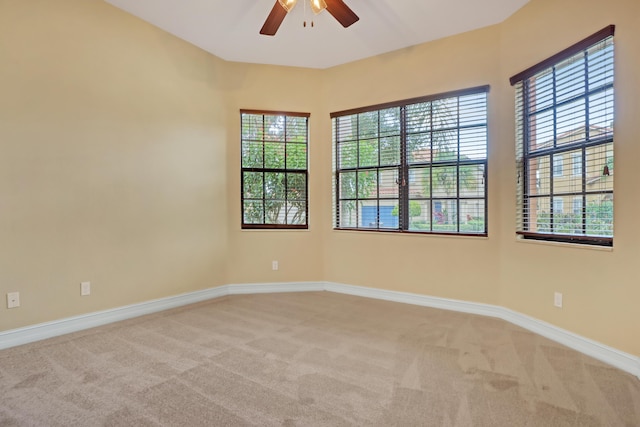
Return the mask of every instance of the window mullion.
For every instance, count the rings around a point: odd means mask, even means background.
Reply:
[[[266,135],[265,128],[265,117],[263,114],[262,119],[262,130],[261,132],[262,136],[261,140],[262,156],[262,162],[261,167],[264,168],[266,167],[266,146],[265,133]]]
[[[530,111],[529,104],[529,89],[530,85],[528,79],[523,81],[522,88],[522,95],[523,115],[522,113],[523,130],[522,140],[523,146],[522,148],[523,152],[522,165],[521,169],[522,171],[523,200],[522,213],[524,217],[523,220],[523,228],[527,231],[531,229],[530,220],[530,206],[529,199],[530,195],[529,186],[529,164],[530,132],[530,119],[529,115]]]
[[[551,231],[555,232],[555,212],[554,205],[555,197],[554,186],[555,176],[554,172],[555,166],[555,153],[551,152],[549,160],[550,174],[550,205],[549,226]],[[552,82],[553,116],[553,145],[554,151],[557,147],[557,79],[556,68],[555,65],[552,69]]]
[[[284,139],[283,143],[284,147],[284,171],[282,171],[284,178],[284,209],[285,215],[284,220],[284,224],[288,224],[289,219],[288,216],[288,211],[289,207],[288,198],[289,189],[288,184],[288,178],[289,174],[287,173],[288,169],[287,160],[287,121],[285,116],[284,121]]]
[[[334,145],[335,153],[334,151],[335,167],[335,226],[340,228],[340,216],[341,212],[340,205],[340,173],[339,142],[338,138],[340,125],[340,118],[335,118],[334,133],[333,137],[336,142]],[[308,195],[308,188],[307,193]]]
[[[263,171],[262,174],[262,223],[265,224],[266,222],[266,210],[267,212],[266,205],[266,172]],[[264,161],[264,156],[263,158],[263,163]]]
[[[408,152],[407,145],[407,133],[406,106],[401,106],[400,111],[400,165],[398,178],[399,194],[398,206],[400,222],[398,227],[402,230],[409,230],[409,206],[410,202],[408,193],[409,189],[409,184],[408,174],[409,176],[407,157]]]
[[[267,209],[266,205],[267,201],[266,194],[266,174],[263,169],[266,168],[266,145],[265,134],[266,136],[265,128],[265,124],[266,116],[262,114],[262,139],[261,143],[262,147],[262,166],[263,170],[262,177],[263,190],[262,195],[262,223],[266,224],[267,221],[266,216]]]
[[[585,50],[584,55],[584,88],[585,92],[584,96],[585,100],[585,141],[591,141],[590,130],[590,118],[589,97],[590,93],[589,80],[589,71],[588,54]]]
[[[584,79],[585,101],[585,142],[591,141],[590,122],[590,112],[589,97],[590,93],[589,70],[588,54],[586,50],[584,53]],[[586,234],[587,230],[586,205],[586,174],[587,170],[586,155],[586,148],[583,146],[581,150],[581,176],[582,198],[581,221],[582,234]]]
[[[288,178],[289,174],[286,172],[282,172],[284,176],[284,200],[285,202],[284,207],[285,213],[284,224],[288,224],[289,219],[288,218],[288,208],[289,210],[288,195],[289,189],[288,182]]]
[[[376,134],[375,136],[377,148],[376,171],[376,215],[375,224],[377,229],[379,229],[381,220],[380,215],[380,175],[381,170],[380,155],[380,109],[376,113]]]
[[[356,139],[355,137],[356,145],[356,163],[355,186],[355,199],[356,223],[356,228],[359,227],[360,221],[360,211],[359,206],[360,202],[359,193],[360,183],[359,185],[360,167],[360,124],[359,115],[356,115]]]
[[[456,113],[457,125],[456,134],[457,162],[456,163],[456,213],[455,211],[456,219],[456,231],[460,233],[460,182],[461,178],[460,161],[460,97],[457,98]]]
[[[429,155],[430,159],[429,174],[429,197],[428,195],[430,217],[429,219],[430,229],[433,233],[433,221],[434,215],[433,210],[434,206],[433,195],[433,151],[433,104],[432,100],[429,104],[429,128],[428,132],[429,136]]]

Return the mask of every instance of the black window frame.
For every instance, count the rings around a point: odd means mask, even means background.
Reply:
[[[309,175],[308,171],[309,159],[309,123],[310,113],[247,109],[240,109],[241,173],[241,229],[307,230],[309,226]],[[290,202],[296,206],[296,211],[303,214],[304,221],[300,223],[281,223],[269,222],[265,207],[269,201],[285,204],[284,220],[289,221],[286,209]],[[264,126],[266,117],[279,117],[284,121],[284,135],[282,140],[266,140]],[[262,116],[263,126],[261,138],[244,138],[244,119],[246,115]],[[267,167],[265,153],[267,144],[283,144],[282,153],[284,157],[284,167]],[[303,168],[298,167],[292,168],[287,165],[287,151],[291,144],[304,145],[305,160]],[[304,142],[290,141],[287,134],[288,118],[304,119]],[[245,182],[247,174],[262,174],[262,187],[261,196],[247,197]],[[268,197],[266,173],[273,177],[281,173],[284,191],[280,191],[280,198]],[[245,165],[246,148],[248,144],[258,144],[262,149],[262,165]],[[262,222],[247,221],[247,202],[262,203]],[[296,177],[296,187],[290,187],[290,177]],[[303,198],[299,197],[302,189],[297,187],[303,187]],[[305,180],[303,186],[299,185],[301,180]],[[299,130],[295,134],[300,137]],[[299,196],[292,198],[292,194]]]
[[[339,230],[463,236],[482,237],[488,236],[488,155],[489,148],[488,115],[488,97],[490,85],[469,88],[347,110],[330,113],[332,121],[334,189],[333,199],[334,229]],[[341,167],[340,154],[340,118],[374,112],[380,113],[391,108],[398,108],[401,123],[400,130],[396,136],[400,139],[399,160],[394,164],[390,164],[365,167],[358,166],[349,168]],[[436,160],[431,146],[428,160],[418,163],[408,161],[408,143],[407,108],[418,104],[449,100],[456,98],[456,126],[450,129],[456,131],[456,160]],[[378,187],[381,180],[379,171],[397,170],[398,197],[382,197],[378,191],[377,198],[341,198],[340,173],[368,171],[377,171]],[[429,195],[420,200],[429,202],[428,229],[411,229],[410,213],[412,209],[411,203],[417,199],[410,196],[411,171],[420,168],[429,169]],[[359,224],[360,218],[356,218],[356,226],[341,226],[340,202],[351,201],[352,202],[377,200],[377,219],[369,226]],[[469,126],[460,126],[460,99],[483,95],[483,123]],[[460,154],[461,129],[476,128],[481,129],[484,155],[481,159],[472,159]],[[455,197],[439,197],[433,193],[433,169],[447,167],[455,168]],[[434,207],[441,199],[455,203],[455,230],[442,230],[434,229]],[[471,168],[480,166],[481,196],[461,196],[460,181],[460,168]],[[461,226],[463,213],[459,207],[466,201],[480,202],[482,213],[482,225],[478,230],[464,231]],[[397,200],[398,228],[390,228],[380,224],[380,200]],[[357,146],[361,140],[358,135]],[[435,133],[432,127],[430,132]]]
[[[516,234],[523,239],[612,247],[614,238],[613,195],[613,182],[611,178],[611,189],[589,191],[588,186],[587,150],[603,149],[606,153],[605,164],[602,168],[602,176],[609,176],[609,154],[613,155],[614,135],[613,124],[604,127],[602,131],[592,132],[589,97],[610,90],[612,95],[604,103],[606,112],[604,116],[608,118],[609,106],[612,116],[611,121],[615,123],[614,102],[615,96],[614,25],[610,25],[556,54],[511,77],[510,82],[516,89],[516,152],[517,174],[517,221]],[[536,130],[535,116],[541,112],[532,107],[537,101],[538,94],[533,79],[538,78],[545,73],[551,73],[553,94],[551,105],[545,108],[552,112],[553,134],[550,148],[537,148],[538,141],[532,135]],[[584,114],[580,117],[584,123],[584,139],[559,143],[558,128],[574,121],[579,122],[575,117],[558,119],[558,109],[584,98]],[[581,156],[580,168],[569,166],[568,175],[575,176],[575,171],[580,170],[581,191],[554,190],[555,173],[554,156],[563,156],[571,160],[576,152]],[[585,88],[558,102],[556,74],[562,72],[562,63],[585,61],[583,77],[571,81],[577,88],[581,85]],[[582,197],[582,210],[580,214],[580,224],[576,223],[572,232],[562,231],[564,218],[560,216],[556,224],[553,207],[555,198]],[[602,226],[603,233],[589,233],[587,199],[594,196],[601,196],[601,200],[607,202],[611,210],[610,216],[603,217],[611,220]],[[602,69],[594,66],[593,77],[590,72],[589,51],[603,45],[603,50],[610,45],[610,63],[601,67],[611,72],[611,81],[598,86],[590,84],[590,78],[595,79],[596,72],[603,73]],[[529,183],[532,178],[529,163],[537,164],[547,157],[551,175],[548,193],[541,194]],[[540,197],[549,198],[549,218],[543,227],[532,223],[534,216],[532,210]],[[535,187],[540,188],[537,174]]]

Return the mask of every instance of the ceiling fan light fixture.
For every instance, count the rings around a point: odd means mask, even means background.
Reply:
[[[296,4],[297,2],[297,0],[278,0],[278,1],[280,4],[287,12],[291,11]]]
[[[310,0],[311,8],[314,13],[314,14],[318,14],[327,8],[327,3],[323,0]]]
[[[345,4],[343,0],[310,0],[310,5],[314,13],[319,13],[326,9],[329,14],[339,22],[342,27],[347,28],[359,20],[359,17]],[[273,0],[274,4],[261,29],[259,34],[270,36],[274,36],[288,13],[296,4],[298,0]],[[305,6],[305,24],[306,22],[306,3],[303,3]]]

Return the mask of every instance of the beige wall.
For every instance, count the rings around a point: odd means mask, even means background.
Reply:
[[[0,296],[0,330],[135,303],[226,283],[227,229],[226,103],[216,82],[224,62],[100,1],[1,0],[0,5]],[[8,311],[4,297],[8,291],[20,291],[22,307]],[[92,282],[92,296],[80,297],[80,281]]]
[[[324,113],[320,108],[319,98],[322,76],[321,70],[253,65],[233,63],[228,65],[228,71],[235,83],[229,88],[229,112],[227,126],[231,131],[227,140],[228,146],[229,218],[229,283],[250,283],[304,281],[318,281],[323,279],[323,267],[321,233],[328,223],[322,219],[320,197],[327,187],[320,175],[327,167],[319,161],[324,150],[331,145],[321,133],[318,123]],[[311,114],[309,121],[310,142],[309,147],[309,229],[296,231],[266,230],[241,230],[240,171],[240,108],[279,111],[303,112]],[[273,271],[271,263],[276,259],[279,263],[279,271]]]
[[[635,75],[640,68],[640,4],[635,0],[534,0],[502,24],[326,70],[317,70],[225,63],[97,0],[34,1],[0,0],[0,209],[0,294],[19,289],[24,306],[16,310],[0,309],[0,330],[228,283],[282,282],[323,280],[501,305],[640,356],[639,276],[634,270],[640,237],[634,218],[640,204],[633,172],[640,152],[635,124],[640,108],[640,84]],[[492,85],[489,95],[489,238],[467,238],[332,231],[330,112],[486,84]],[[515,241],[515,169],[513,91],[509,77],[609,24],[616,24],[616,222],[614,250],[602,250]],[[308,231],[240,231],[239,108],[310,112],[310,227]],[[78,289],[81,280],[92,280],[94,295],[81,299]],[[564,292],[565,308],[553,308],[553,291]],[[280,271],[271,271],[271,260],[280,261]]]
[[[639,112],[640,84],[636,74],[640,68],[640,2],[633,0],[599,1],[594,0],[534,0],[501,25],[501,81],[506,83],[509,77],[610,24],[616,24],[615,47],[615,97],[615,206],[614,247],[612,251],[516,242],[513,233],[515,218],[514,200],[515,186],[513,178],[515,152],[513,147],[514,121],[512,112],[513,92],[506,86],[502,88],[498,100],[502,110],[497,138],[502,148],[498,164],[494,166],[501,178],[495,190],[503,201],[500,208],[503,221],[495,226],[502,243],[500,268],[501,298],[502,305],[636,355],[640,355],[640,313],[637,308],[640,297],[639,275],[636,268],[639,255],[640,231],[636,224],[640,201],[635,174],[637,161],[640,157],[639,133],[636,125]],[[564,308],[556,309],[552,303],[554,290],[564,293]],[[546,267],[537,271],[529,267],[532,263]]]
[[[490,238],[471,238],[360,232],[326,230],[325,243],[325,273],[327,280],[337,282],[495,304],[499,303],[498,259],[500,241],[493,236],[498,219],[498,204],[497,193],[490,190],[488,219]],[[329,112],[489,84],[489,123],[496,122],[495,93],[494,87],[499,85],[499,27],[494,26],[480,30],[329,69],[325,77],[325,103]],[[325,172],[326,192],[330,192],[331,175]],[[493,172],[489,170],[489,189],[496,185]],[[331,128],[330,122],[326,114],[322,126]],[[495,150],[490,146],[490,164],[493,163]],[[491,140],[496,127],[490,125],[489,131]],[[330,220],[331,207],[328,203],[326,217]],[[327,163],[326,171],[330,171],[330,152]]]
[[[532,0],[527,6],[500,25],[330,69],[326,74],[327,110],[334,111],[490,83],[489,112],[489,238],[485,240],[327,231],[325,238],[327,280],[501,305],[640,356],[640,316],[636,308],[640,297],[639,274],[633,270],[639,251],[640,230],[635,226],[639,200],[632,175],[635,159],[640,158],[640,145],[636,144],[638,133],[634,124],[639,110],[640,86],[636,73],[640,66],[640,3],[634,0],[602,1],[562,0]],[[514,93],[508,78],[610,24],[616,24],[616,175],[615,248],[611,250],[586,249],[564,245],[521,242],[515,236],[515,200]],[[553,307],[554,291],[564,293],[564,309]]]

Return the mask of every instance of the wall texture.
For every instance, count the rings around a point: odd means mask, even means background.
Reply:
[[[640,298],[639,276],[636,267],[640,254],[640,230],[637,226],[637,213],[640,207],[640,195],[637,190],[637,162],[640,157],[637,122],[640,111],[640,81],[637,76],[640,65],[640,2],[633,0],[600,1],[594,0],[534,0],[501,25],[501,82],[506,83],[509,77],[611,24],[616,24],[615,45],[615,176],[615,226],[613,251],[517,242],[513,236],[515,176],[513,136],[514,132],[513,90],[504,83],[497,100],[501,109],[496,127],[500,158],[494,168],[500,176],[498,191],[502,202],[500,206],[502,222],[497,225],[502,247],[500,254],[501,305],[561,327],[636,355],[640,355],[640,312],[636,309]],[[552,306],[553,291],[564,292],[564,308],[560,310]]]
[[[320,197],[327,187],[323,172],[330,172],[330,167],[319,163],[320,155],[332,143],[320,134],[319,122],[324,114],[319,107],[319,96],[323,71],[288,67],[277,67],[234,63],[227,66],[233,84],[228,87],[228,114],[227,126],[230,131],[228,141],[228,168],[229,196],[228,213],[230,221],[229,232],[229,283],[244,283],[310,281],[322,280],[323,266],[321,232],[328,224],[322,219]],[[250,109],[310,113],[309,126],[309,229],[304,231],[260,230],[241,230],[240,168],[241,164],[240,129],[240,116],[239,109]],[[272,271],[272,260],[279,260],[279,271]]]
[[[640,293],[634,265],[638,260],[640,235],[634,216],[640,207],[635,171],[640,152],[636,127],[640,100],[640,4],[635,0],[534,0],[502,24],[324,70],[311,70],[224,62],[97,0],[24,1],[1,0],[0,11],[0,294],[19,289],[24,305],[18,310],[0,309],[0,330],[230,283],[282,282],[323,280],[501,305],[639,356],[640,316],[636,308]],[[487,84],[491,86],[489,94],[489,238],[467,238],[332,231],[331,112]],[[616,105],[615,242],[612,251],[517,241],[515,234],[514,92],[507,78],[610,24],[616,24]],[[310,227],[308,231],[240,231],[240,108],[310,112]],[[80,298],[79,281],[92,280],[93,296]],[[564,292],[564,309],[553,308],[553,291]],[[272,259],[281,262],[278,272],[271,271]]]
[[[73,315],[120,306],[226,283],[227,231],[226,102],[217,80],[225,63],[100,1],[2,0],[0,7],[0,292],[21,291],[22,307],[7,311],[4,299],[0,307],[0,329],[9,329]],[[80,298],[80,281],[92,282],[92,296]]]
[[[463,34],[337,67],[328,70],[325,77],[326,108],[329,112],[484,85],[491,85],[488,100],[491,144],[488,175],[489,185],[489,238],[472,238],[341,231],[328,231],[325,237],[326,277],[331,281],[494,304],[498,304],[500,287],[498,277],[499,239],[495,238],[499,202],[493,175],[494,139],[496,116],[495,102],[496,94],[495,87],[500,85],[499,74],[499,27],[495,26]],[[330,128],[328,117],[322,126]],[[324,178],[328,184],[332,178],[328,175]],[[327,205],[329,211],[326,216],[330,217],[331,206]]]
[[[636,308],[640,297],[639,274],[633,270],[639,254],[640,231],[636,225],[636,214],[640,200],[633,171],[640,154],[636,122],[639,110],[640,86],[636,71],[640,69],[640,3],[634,0],[601,1],[591,0],[532,0],[528,5],[499,25],[333,68],[326,72],[325,104],[328,112],[487,84],[491,85],[489,97],[489,236],[487,240],[345,232],[327,230],[325,237],[325,276],[327,280],[501,305],[636,355],[640,355],[640,316]],[[508,78],[610,24],[616,24],[616,107],[615,242],[612,250],[518,241],[515,234],[515,131],[514,92]],[[553,307],[553,291],[564,293],[564,309]]]

